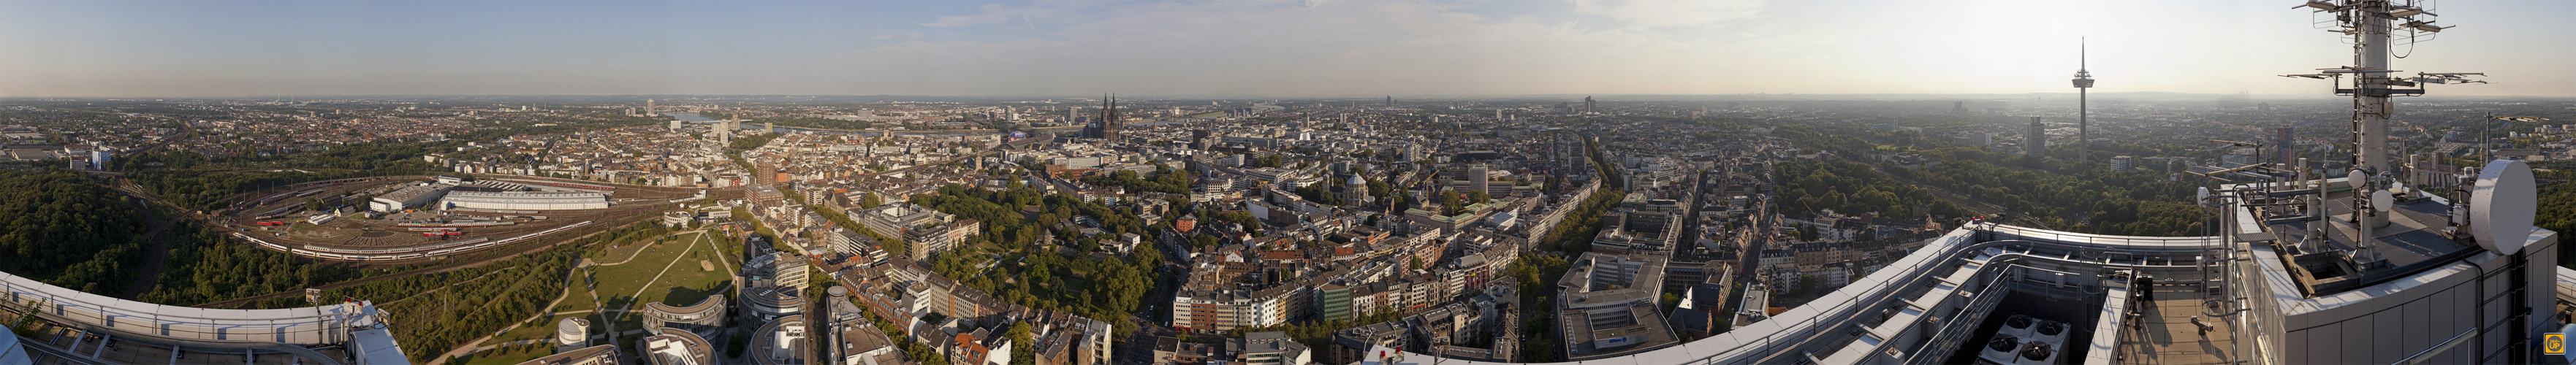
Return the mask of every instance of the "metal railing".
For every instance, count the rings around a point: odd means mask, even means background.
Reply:
[[[350,331],[379,325],[367,314],[375,311],[369,304],[337,304],[304,308],[239,310],[171,306],[117,299],[63,288],[0,272],[0,300],[30,310],[44,320],[68,326],[124,332],[152,338],[219,343],[257,343],[262,342],[308,344],[339,343],[351,340]]]

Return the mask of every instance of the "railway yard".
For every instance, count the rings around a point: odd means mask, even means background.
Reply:
[[[738,190],[618,185],[531,178],[502,178],[486,180],[496,184],[535,190],[604,193],[609,208],[548,210],[456,208],[440,209],[433,204],[386,212],[369,212],[364,198],[432,181],[426,177],[335,180],[296,185],[248,199],[212,220],[236,238],[273,250],[324,260],[363,262],[406,262],[437,259],[536,241],[545,236],[595,226],[613,226],[637,219],[650,219],[682,203],[741,194]],[[321,210],[307,209],[319,205]]]

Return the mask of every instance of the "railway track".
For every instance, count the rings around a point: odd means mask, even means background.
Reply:
[[[489,255],[477,260],[453,262],[379,276],[317,286],[312,288],[323,290],[332,290],[418,275],[442,272],[488,265],[540,250],[548,249],[592,236],[609,229],[642,220],[638,218],[609,224],[596,224],[569,231],[581,234],[550,240],[539,240],[540,244],[511,245],[497,248]],[[207,308],[227,308],[257,301],[304,295],[302,291],[283,292],[207,303],[192,306]]]

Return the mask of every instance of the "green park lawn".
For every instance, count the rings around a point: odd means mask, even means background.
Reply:
[[[731,273],[726,271],[723,261],[729,256],[716,251],[712,240],[722,237],[693,233],[675,236],[658,244],[640,244],[634,258],[618,265],[592,267],[592,277],[598,280],[598,293],[611,308],[640,309],[642,303],[661,302],[670,299],[686,300],[686,303],[665,303],[676,305],[694,304],[712,293],[724,290],[729,283]],[[716,265],[716,270],[706,270],[698,263],[703,260]]]

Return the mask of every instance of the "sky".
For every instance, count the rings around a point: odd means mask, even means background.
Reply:
[[[338,95],[522,95],[785,94],[1067,96],[1109,93],[1143,96],[1273,96],[1608,94],[2005,94],[2070,92],[2080,42],[2090,43],[2088,68],[2100,82],[2093,92],[2327,94],[2328,82],[2276,76],[2353,64],[2349,45],[2293,0],[1993,0],[1149,1],[280,1],[0,1],[0,97],[240,97]],[[2396,51],[2395,70],[2486,73],[2491,85],[2435,86],[2436,95],[2576,96],[2576,21],[2576,1],[2451,1],[2436,2],[2437,24],[2458,26]]]

